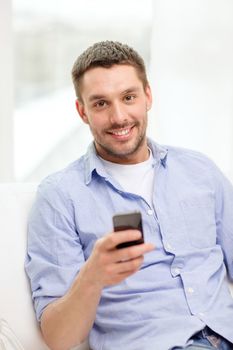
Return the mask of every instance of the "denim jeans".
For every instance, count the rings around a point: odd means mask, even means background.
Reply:
[[[192,345],[190,345],[184,349],[191,350],[217,350],[215,349],[222,350],[233,350],[233,344],[228,341],[217,334],[207,327],[204,328],[204,329],[193,336],[192,339],[194,341]]]

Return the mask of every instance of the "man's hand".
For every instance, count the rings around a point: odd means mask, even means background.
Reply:
[[[65,350],[83,342],[88,335],[93,325],[102,290],[106,286],[113,285],[119,283],[129,276],[138,271],[143,261],[143,255],[148,252],[152,251],[155,247],[151,244],[141,244],[117,250],[116,246],[121,243],[136,240],[141,237],[141,232],[136,230],[126,230],[111,233],[100,239],[95,244],[92,253],[78,274],[71,287],[65,295],[47,306],[42,314],[41,323],[41,327],[44,338],[49,347],[56,350]]]
[[[144,243],[117,250],[116,246],[121,243],[136,240],[141,237],[141,232],[137,230],[129,230],[113,232],[98,240],[95,244],[91,255],[83,267],[82,276],[86,281],[88,280],[101,288],[119,283],[140,269],[143,259],[144,254],[151,251],[155,248],[154,245],[148,243]]]

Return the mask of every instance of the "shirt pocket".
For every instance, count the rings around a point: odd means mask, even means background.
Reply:
[[[214,246],[216,243],[216,232],[215,209],[215,205],[214,198],[201,196],[199,197],[194,197],[184,200],[180,202],[183,214],[188,238],[190,243],[193,247],[200,248],[206,248]]]

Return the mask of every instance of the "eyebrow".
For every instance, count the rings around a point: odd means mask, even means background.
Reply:
[[[121,93],[121,95],[125,95],[129,93],[137,92],[141,89],[138,87],[131,87],[127,89]]]
[[[95,95],[91,95],[88,99],[89,102],[92,102],[97,100],[106,99],[107,97],[106,95],[102,95],[94,94]],[[140,90],[139,87],[133,87],[135,86],[131,87],[130,87],[120,93],[121,95],[125,95],[129,93],[136,92],[138,92]]]
[[[89,103],[90,102],[97,100],[100,100],[106,98],[106,96],[102,95],[91,95],[88,99]]]

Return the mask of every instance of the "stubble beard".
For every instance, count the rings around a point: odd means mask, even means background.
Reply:
[[[105,154],[111,156],[112,158],[116,158],[121,159],[123,160],[136,153],[143,145],[145,141],[146,137],[146,131],[147,123],[145,122],[142,129],[140,134],[137,137],[133,144],[128,149],[124,149],[124,144],[122,150],[118,149],[116,148],[118,147],[111,147],[111,145],[103,142],[102,141],[99,137],[95,138],[95,142],[99,147],[100,149],[104,150]],[[135,127],[138,127],[138,124],[135,124]]]

